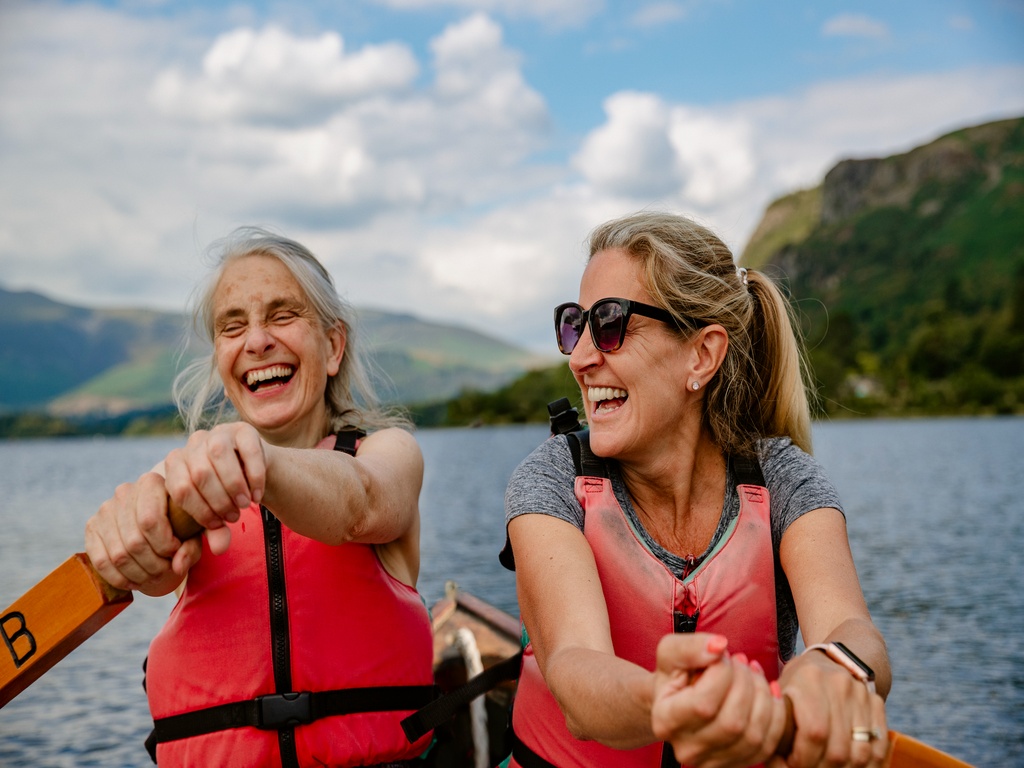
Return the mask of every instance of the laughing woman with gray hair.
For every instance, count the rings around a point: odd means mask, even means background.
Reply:
[[[592,233],[578,300],[555,308],[555,335],[583,396],[588,431],[553,437],[526,458],[512,476],[506,495],[506,515],[523,623],[529,639],[513,715],[513,766],[586,766],[749,765],[773,760],[785,730],[787,696],[797,728],[787,766],[881,766],[887,750],[884,697],[891,684],[886,647],[868,612],[848,544],[844,513],[836,491],[811,454],[810,418],[800,348],[783,294],[763,272],[737,268],[727,247],[711,231],[680,215],[646,212],[607,222]],[[795,656],[798,621],[809,651]]]
[[[430,736],[408,743],[399,721],[433,698],[432,641],[428,612],[415,587],[419,570],[419,496],[423,473],[422,453],[401,418],[378,407],[357,354],[351,309],[339,298],[330,275],[308,249],[293,240],[259,229],[245,227],[217,245],[217,266],[197,296],[194,323],[212,342],[212,354],[183,373],[174,390],[190,435],[185,447],[171,451],[153,471],[121,486],[86,524],[86,547],[96,569],[113,586],[159,596],[177,590],[180,599],[150,647],[145,681],[155,727],[149,743],[159,765],[405,766],[428,747]],[[205,530],[204,535],[182,541],[174,533],[167,514],[172,503]]]

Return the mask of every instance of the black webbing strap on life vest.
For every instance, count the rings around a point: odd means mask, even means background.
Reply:
[[[564,434],[569,435],[582,429],[579,419],[577,409],[573,408],[568,398],[562,398],[548,403],[547,408],[549,416],[550,432],[551,436]],[[499,561],[502,566],[511,571],[515,571],[514,553],[506,531],[506,541],[498,556]],[[573,443],[570,439],[570,448]]]
[[[581,431],[567,435],[568,443],[573,459],[577,477],[582,476],[608,478],[609,476],[607,465],[603,459],[595,455],[590,448],[589,437],[589,430],[581,430]]]
[[[567,434],[581,429],[577,409],[573,408],[568,398],[563,397],[548,404],[547,408],[548,412],[551,435]]]
[[[379,686],[325,691],[270,694],[247,700],[228,703],[158,719],[151,735],[153,745],[240,727],[253,727],[263,730],[277,730],[306,724],[325,717],[373,712],[417,710],[434,700],[437,695],[437,687],[430,685],[416,686]]]
[[[358,442],[366,436],[366,432],[362,430],[348,427],[336,432],[336,442],[333,449],[354,456],[356,452]]]
[[[509,730],[511,734],[512,750],[512,757],[524,768],[559,768],[535,752],[516,736],[514,729],[510,726]],[[660,768],[680,768],[680,764],[675,758],[673,750],[666,742],[663,746]]]
[[[410,743],[414,742],[433,729],[449,720],[473,700],[491,690],[501,683],[518,679],[521,669],[523,650],[514,655],[489,667],[460,686],[436,699],[401,721],[401,725]]]
[[[517,737],[514,730],[510,725],[509,730],[511,735],[512,751],[512,757],[524,768],[559,768],[539,755]]]
[[[735,455],[730,457],[735,481],[737,485],[752,485],[766,487],[765,481],[760,463],[756,457],[744,457]]]

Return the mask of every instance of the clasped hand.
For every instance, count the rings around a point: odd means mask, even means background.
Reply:
[[[671,744],[677,760],[683,765],[721,768],[727,766],[747,766],[765,762],[773,754],[785,728],[786,714],[777,684],[769,684],[760,665],[741,654],[728,654],[726,637],[696,632],[688,635],[668,635],[658,645],[654,700],[652,706],[652,727],[655,737]]]
[[[167,594],[177,586],[202,554],[201,541],[197,538],[182,542],[175,537],[168,518],[168,496],[205,528],[210,550],[217,555],[227,550],[231,536],[225,524],[238,520],[241,510],[262,499],[265,489],[267,465],[264,443],[255,429],[246,423],[232,423],[193,433],[184,447],[171,451],[154,471],[144,474],[135,483],[122,483],[86,524],[86,550],[96,570],[113,586],[123,589],[137,589],[149,595]]]
[[[668,635],[659,642],[651,712],[653,736],[670,744],[680,764],[701,767],[747,766],[761,763],[792,768],[811,768],[822,765],[835,766],[875,767],[883,765],[888,749],[884,700],[821,653],[800,656],[787,664],[779,681],[768,683],[758,662],[749,662],[743,654],[729,654],[725,637],[698,633],[690,635]],[[792,749],[785,758],[774,755],[786,727],[787,715],[782,693],[791,701],[795,731]],[[881,735],[870,740],[854,740],[851,735],[857,730]]]

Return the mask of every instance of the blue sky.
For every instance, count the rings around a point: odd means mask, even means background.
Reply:
[[[576,296],[586,233],[601,221],[642,208],[664,208],[693,215],[719,232],[739,256],[768,203],[782,194],[813,185],[841,158],[892,155],[962,126],[1024,114],[1024,0],[866,2],[718,0],[666,2],[582,0],[317,0],[313,2],[169,2],[138,0],[99,3],[2,0],[0,18],[0,284],[87,306],[137,306],[180,311],[203,268],[204,246],[242,223],[269,226],[310,245],[334,273],[340,290],[354,303],[470,326],[541,351],[551,351],[550,306]]]

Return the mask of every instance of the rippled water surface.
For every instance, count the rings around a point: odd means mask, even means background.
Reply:
[[[1024,468],[1024,419],[942,420],[827,423],[815,427],[816,454],[833,476],[847,507],[852,546],[872,612],[888,640],[896,679],[888,706],[891,726],[982,767],[1021,765],[1024,752],[1024,508],[1018,489]],[[151,766],[141,744],[150,726],[141,681],[141,665],[150,641],[171,608],[173,598],[153,599],[139,596],[127,610],[0,711],[0,766]],[[7,606],[81,546],[84,522],[117,484],[150,468],[180,439],[141,439],[0,441],[0,606]],[[441,596],[447,579],[515,614],[515,578],[496,562],[504,537],[502,502],[506,480],[519,460],[547,434],[543,426],[418,432],[427,467],[421,507],[423,517],[421,590],[429,604]]]

